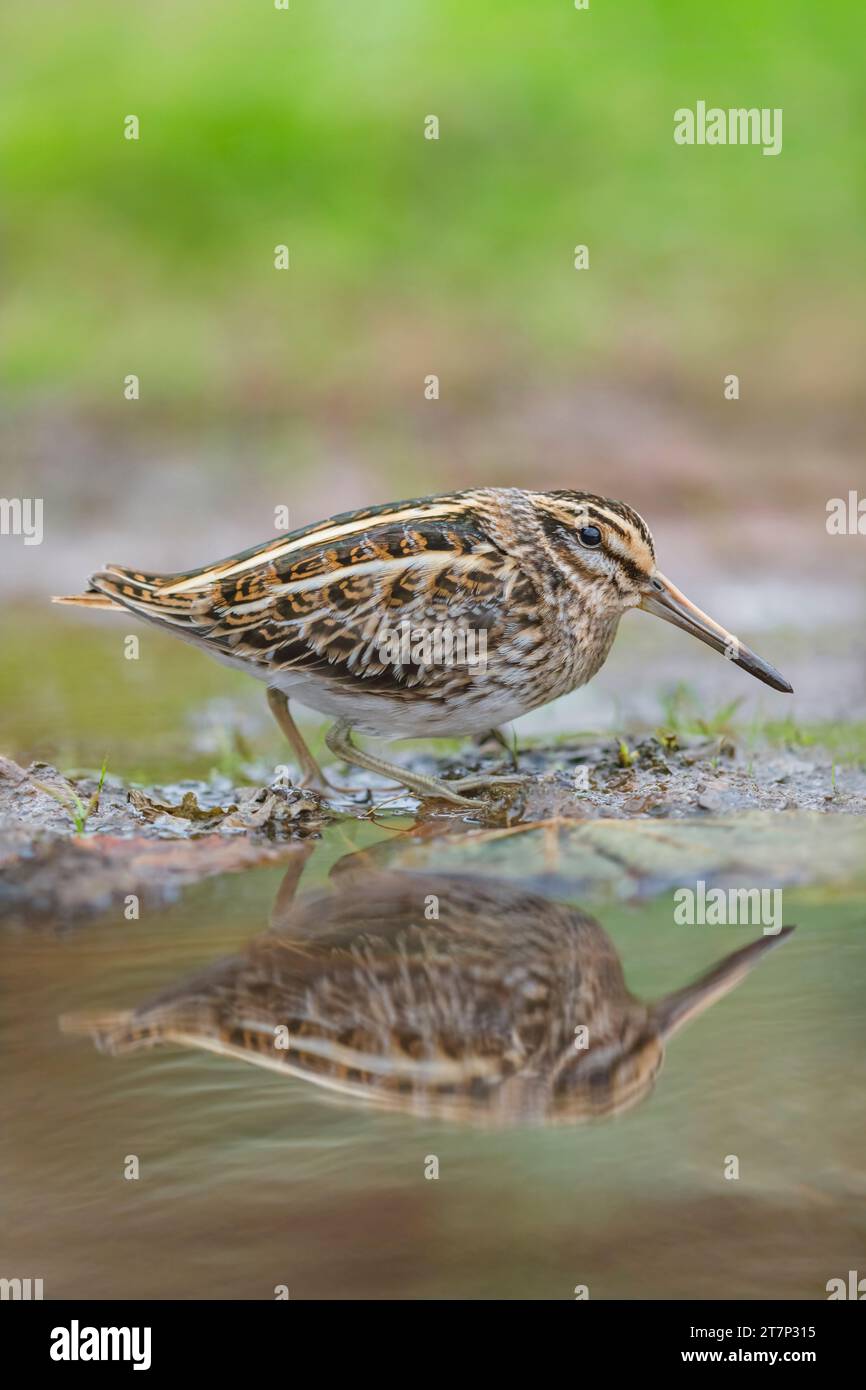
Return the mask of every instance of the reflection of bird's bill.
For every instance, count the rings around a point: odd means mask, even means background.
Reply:
[[[766,935],[733,953],[717,964],[697,980],[682,989],[667,996],[652,1007],[651,1014],[662,1037],[667,1039],[735,987],[754,966],[764,954],[789,936],[795,928],[790,925],[774,935]]]
[[[646,593],[641,602],[640,607],[689,633],[726,656],[734,663],[774,689],[792,694],[792,686],[775,668],[743,644],[732,634],[718,624],[695,605],[663,575],[656,573],[652,581],[652,589]]]

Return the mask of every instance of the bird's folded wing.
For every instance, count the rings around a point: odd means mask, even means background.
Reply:
[[[208,569],[179,576],[156,576],[109,566],[90,580],[96,592],[219,654],[276,671],[294,669],[355,681],[362,676],[367,689],[407,687],[424,680],[430,651],[436,661],[442,641],[464,641],[483,632],[487,646],[518,603],[532,601],[530,582],[514,558],[501,551],[463,509],[434,500],[421,504],[402,504],[333,520],[288,538],[281,538]]]

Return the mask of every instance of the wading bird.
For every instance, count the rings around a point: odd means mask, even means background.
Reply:
[[[291,717],[289,698],[336,719],[325,740],[336,757],[402,784],[416,794],[476,806],[465,794],[513,779],[478,775],[448,781],[401,768],[353,743],[354,732],[388,738],[481,735],[587,683],[606,661],[622,614],[635,607],[651,612],[695,636],[777,691],[791,692],[791,686],[776,670],[690,602],[657,568],[652,536],[644,520],[627,504],[584,492],[481,488],[346,513],[278,538],[199,570],[155,575],[110,565],[92,575],[88,592],[56,601],[131,611],[267,683],[269,705],[297,757],[305,783],[323,787],[324,777]],[[483,634],[484,661],[435,659],[447,647],[435,638],[444,630]],[[393,639],[408,627],[413,639],[407,660],[404,644]]]

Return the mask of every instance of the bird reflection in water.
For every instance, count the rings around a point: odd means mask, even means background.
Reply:
[[[253,940],[241,954],[217,963],[125,1013],[66,1017],[64,1030],[88,1034],[106,1052],[118,1053],[165,1044],[209,1050],[313,1083],[345,1098],[426,1117],[497,1127],[578,1122],[618,1114],[642,1100],[653,1088],[669,1037],[737,985],[755,964],[794,929],[763,937],[725,957],[700,978],[654,1003],[644,1003],[629,992],[614,943],[599,923],[582,911],[507,882],[448,873],[388,872],[352,866],[353,855],[340,864],[329,889],[295,900],[297,871],[286,876],[267,933]]]

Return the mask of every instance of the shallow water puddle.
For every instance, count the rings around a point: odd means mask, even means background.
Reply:
[[[0,940],[7,1003],[3,1050],[6,1105],[4,1260],[45,1282],[45,1296],[265,1297],[283,1283],[292,1297],[571,1296],[576,1283],[589,1284],[591,1296],[823,1296],[827,1279],[857,1265],[866,1232],[862,1130],[866,899],[848,850],[811,885],[784,877],[784,918],[797,930],[768,945],[760,926],[677,926],[671,890],[679,852],[682,883],[707,863],[708,825],[702,822],[699,857],[682,841],[666,848],[664,892],[656,893],[657,860],[621,896],[595,840],[588,863],[607,866],[592,876],[577,864],[582,850],[548,825],[517,833],[392,835],[371,824],[330,827],[307,858],[299,885],[283,866],[250,869],[187,888],[178,902],[128,921],[114,909],[67,932],[5,933]],[[162,994],[184,1040],[118,1055],[97,1051],[90,1037],[60,1031],[60,1017],[120,1015]],[[261,1066],[262,1041],[277,1017],[287,1024],[292,1065]],[[663,1008],[682,1011],[679,1030],[661,1037]],[[217,1055],[198,1046],[207,1028],[228,1045]]]

